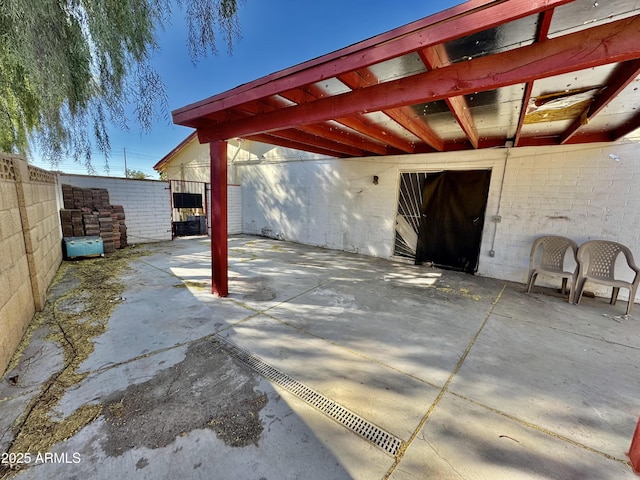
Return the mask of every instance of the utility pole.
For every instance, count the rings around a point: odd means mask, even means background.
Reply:
[[[124,154],[124,158],[125,174],[125,178],[128,178],[127,160],[126,155],[126,147],[124,147],[123,150]]]

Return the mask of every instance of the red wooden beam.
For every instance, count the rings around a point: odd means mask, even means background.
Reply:
[[[386,144],[408,153],[415,153],[415,148],[408,141],[399,138],[391,132],[379,127],[375,127],[368,122],[364,116],[354,116],[349,118],[337,119],[333,119],[338,123],[358,132],[365,136],[383,143],[382,145],[372,142],[368,143],[370,148],[366,148],[365,144],[353,145],[371,152],[383,155],[387,154]],[[328,94],[316,86],[311,85],[301,89],[295,89],[280,93],[280,96],[298,104],[316,101],[317,99],[326,97]],[[330,130],[327,134],[331,136],[333,132]],[[349,142],[349,137],[345,140]]]
[[[331,128],[328,124],[318,124],[314,125],[298,126],[297,129],[302,135],[306,132],[309,136],[310,144],[333,150],[338,153],[353,156],[364,156],[366,151],[380,155],[385,155],[388,153],[385,146],[359,135],[355,135],[342,129]],[[256,102],[250,102],[251,107],[243,105],[239,106],[237,110],[241,109],[254,115],[289,107],[291,105],[284,102],[283,98],[289,99],[282,95],[262,99]],[[286,135],[282,135],[286,138],[290,138]],[[300,139],[291,138],[297,141]],[[327,96],[325,94],[317,96]]]
[[[270,132],[273,138],[280,138],[293,142],[302,150],[308,150],[305,146],[313,147],[321,150],[323,154],[334,156],[344,156],[359,157],[373,154],[386,156],[389,152],[385,146],[378,144],[374,145],[355,136],[347,137],[346,133],[330,132],[328,126],[316,125],[311,125],[296,129],[292,128],[282,129],[275,132]],[[197,130],[199,143],[207,143],[218,140],[214,137],[216,124],[203,123]],[[287,146],[278,141],[278,145]]]
[[[324,149],[315,145],[306,143],[302,143],[271,134],[262,134],[258,135],[254,135],[246,136],[247,139],[268,144],[281,146],[297,150],[315,153],[326,156],[340,158],[347,157],[350,155],[342,154],[338,154],[334,151]]]
[[[608,64],[640,58],[640,16],[620,20],[527,46],[485,57],[478,58],[407,77],[298,105],[215,127],[211,139],[223,139],[250,134],[263,133],[293,126],[310,124],[372,111],[377,111],[414,104],[441,100],[448,97],[495,89],[509,85],[528,82],[538,79]]]
[[[479,138],[477,130],[464,96],[454,96],[445,99],[446,104],[461,128],[467,137],[474,149],[478,149]],[[422,61],[429,70],[441,68],[451,63],[442,44],[420,50],[419,55]]]
[[[403,108],[382,110],[384,113],[397,123],[420,139],[435,150],[442,151],[444,147],[444,143],[440,137],[424,122],[417,120],[415,115],[408,106]],[[348,72],[337,77],[340,81],[352,89],[363,88],[380,83],[377,77],[368,69],[361,69],[355,72]],[[406,153],[414,153],[416,148],[412,148]]]
[[[630,460],[631,465],[635,473],[640,474],[640,419],[639,419],[632,439],[629,451],[627,454]]]
[[[335,141],[343,153],[348,153],[345,149],[349,148],[358,149],[363,153],[351,155],[354,156],[359,156],[371,154],[384,155],[388,155],[388,150],[386,146],[363,137],[356,132],[350,132],[337,126],[332,127],[327,124],[315,124],[317,125],[300,126],[299,130],[315,136],[320,139]]]
[[[279,92],[311,84],[320,80],[365,67],[431,46],[478,32],[562,5],[569,3],[574,0],[472,0],[462,4],[364,41],[315,59],[264,77],[196,103],[172,111],[174,123],[183,125],[196,127],[194,120],[216,111],[227,109],[249,101],[277,94]]]
[[[640,59],[627,62],[621,65],[619,69],[615,72],[613,79],[607,82],[606,88],[600,93],[594,101],[587,109],[587,113],[585,118],[580,114],[566,131],[561,135],[561,143],[566,143],[582,126],[585,119],[587,123],[605,107],[640,74]]]
[[[526,83],[525,89],[521,106],[518,123],[513,141],[514,146],[520,146],[520,142],[522,127],[524,124],[524,119],[525,119],[529,103],[531,98],[533,87],[533,82],[530,81]]]
[[[361,115],[351,116],[351,117],[336,119],[336,122],[352,129],[357,132],[380,142],[385,145],[404,153],[416,153],[416,149],[415,145],[408,141],[399,137],[393,132],[386,128],[376,125],[364,116]]]
[[[332,151],[334,156],[339,155],[345,155],[354,157],[365,156],[367,155],[366,151],[361,147],[360,148],[323,138],[322,134],[324,131],[323,127],[314,130],[311,126],[307,131],[290,129],[271,132],[274,136],[290,140],[301,144],[314,145],[325,150]]]
[[[610,141],[616,141],[634,131],[640,127],[640,114],[636,114],[636,115],[622,125],[611,132],[610,133]]]
[[[217,141],[210,144],[211,208],[211,218],[212,222],[211,235],[212,281],[212,293],[222,297],[228,296],[228,243],[227,234],[228,230],[227,223],[227,145],[226,141]]]
[[[525,91],[521,105],[519,119],[513,141],[514,146],[519,146],[519,140],[526,115],[533,88],[533,82],[528,82],[525,87]],[[548,39],[548,34],[554,12],[554,10],[552,9],[544,12],[539,15],[536,37],[536,42],[542,42]]]

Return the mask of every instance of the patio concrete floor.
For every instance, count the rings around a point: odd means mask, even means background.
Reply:
[[[96,413],[45,452],[34,451],[6,476],[22,479],[85,478],[317,479],[636,479],[626,456],[640,412],[640,306],[630,317],[623,317],[626,301],[611,307],[605,298],[584,298],[579,306],[570,305],[555,291],[536,287],[530,296],[518,284],[256,237],[238,236],[229,239],[230,297],[221,299],[210,295],[210,242],[199,237],[138,247],[150,254],[130,261],[130,269],[119,275],[126,286],[103,332],[93,340],[96,349],[75,369],[78,381],[62,386],[60,401],[47,415],[62,424],[82,407],[96,407]],[[0,382],[0,453],[12,447],[20,427],[65,361],[60,344],[47,337],[56,322],[45,323],[32,335],[17,364]],[[389,453],[299,397],[227,353],[236,347],[275,375],[290,380],[357,419],[401,441],[396,453]],[[74,285],[73,264],[48,294],[53,303]],[[107,267],[109,258],[98,260]]]

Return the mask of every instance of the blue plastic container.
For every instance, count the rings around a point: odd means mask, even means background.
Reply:
[[[65,237],[63,240],[65,248],[65,254],[66,258],[89,257],[104,256],[104,250],[103,239],[99,236],[84,236],[82,237]]]

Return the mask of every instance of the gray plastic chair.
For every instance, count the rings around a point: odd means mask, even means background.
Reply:
[[[579,247],[577,256],[579,265],[575,303],[579,305],[586,281],[614,287],[613,288],[610,304],[615,305],[620,287],[629,289],[629,299],[626,314],[630,314],[640,280],[640,269],[635,265],[632,253],[628,247],[615,242],[603,240],[592,240],[584,243]],[[635,274],[632,282],[616,279],[615,274],[615,264],[620,253],[624,254],[628,266]]]
[[[562,278],[562,285],[561,290],[562,294],[566,294],[566,286],[569,279],[571,280],[568,301],[572,304],[578,268],[577,265],[576,253],[578,249],[577,243],[568,238],[560,236],[544,236],[535,240],[532,247],[530,255],[530,264],[526,292],[529,294],[539,273]],[[576,262],[576,267],[573,272],[565,270],[564,263],[566,252],[570,249]],[[542,250],[539,263],[536,262],[538,248]]]

